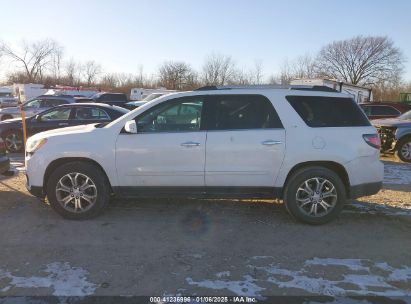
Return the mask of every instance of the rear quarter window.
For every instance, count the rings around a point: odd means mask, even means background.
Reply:
[[[343,127],[366,126],[370,126],[370,122],[364,113],[355,102],[352,98],[335,97],[313,96],[287,96],[286,99],[308,126],[313,127]]]

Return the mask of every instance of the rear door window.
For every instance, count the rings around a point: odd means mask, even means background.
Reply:
[[[73,119],[76,120],[110,120],[110,118],[108,114],[103,110],[98,108],[86,107],[80,107],[75,109],[75,111]]]
[[[206,123],[208,129],[213,130],[227,130],[256,129],[279,128],[283,128],[282,124],[271,102],[265,97],[261,95],[253,95],[216,95],[210,96],[206,117],[207,122]]]
[[[376,116],[396,116],[401,114],[399,111],[394,108],[390,106],[387,106],[379,105],[377,106],[372,106],[371,109],[371,115]]]
[[[353,99],[349,98],[337,97],[311,96],[287,96],[286,98],[291,105],[308,126],[313,127],[341,127],[364,126],[370,126],[370,123],[364,112],[358,106]]]

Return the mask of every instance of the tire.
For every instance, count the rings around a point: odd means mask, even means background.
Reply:
[[[395,153],[396,157],[402,161],[405,162],[411,163],[411,136],[407,136],[403,138],[398,142],[397,147]]]
[[[14,117],[10,115],[5,114],[7,115],[3,115],[0,120],[0,121],[9,120],[7,119],[11,119]]]
[[[285,188],[284,195],[284,203],[289,213],[296,219],[307,224],[317,225],[324,224],[336,218],[341,211],[346,201],[346,192],[345,187],[340,177],[334,172],[326,168],[313,166],[300,169],[293,174],[289,179]],[[312,192],[308,189],[316,190],[316,184],[320,187],[319,191]]]
[[[64,218],[72,220],[81,220],[93,218],[98,215],[104,210],[110,199],[110,186],[105,174],[100,168],[95,165],[88,162],[80,161],[75,161],[61,165],[54,170],[47,181],[46,190],[48,200],[52,208]]]
[[[10,153],[14,153],[21,152],[24,150],[23,136],[21,132],[17,130],[8,130],[2,134],[3,140],[5,143],[6,148]]]

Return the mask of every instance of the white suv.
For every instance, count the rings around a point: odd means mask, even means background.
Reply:
[[[348,96],[325,87],[293,86],[288,87],[256,86],[242,87],[206,87],[195,91],[171,94],[154,100],[106,125],[98,124],[60,129],[37,134],[28,139],[26,151],[27,187],[32,194],[41,197],[47,196],[52,207],[65,218],[84,219],[97,215],[107,204],[111,195],[118,197],[177,196],[195,197],[254,198],[282,198],[288,210],[295,218],[310,224],[321,224],[335,218],[342,208],[346,199],[375,194],[382,188],[383,166],[379,159],[380,142],[376,131],[355,102]]]

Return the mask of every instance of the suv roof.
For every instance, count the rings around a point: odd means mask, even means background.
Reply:
[[[320,86],[312,85],[314,86],[306,85],[236,85],[232,86],[207,86],[201,87],[195,90],[196,91],[222,90],[241,89],[284,89],[295,90],[312,91],[333,92],[338,92],[336,93],[340,92],[336,90],[326,86]]]

